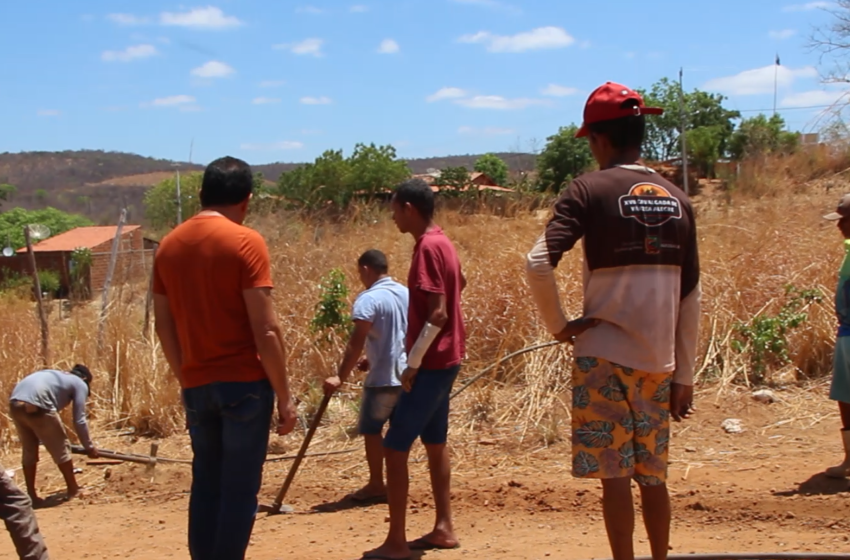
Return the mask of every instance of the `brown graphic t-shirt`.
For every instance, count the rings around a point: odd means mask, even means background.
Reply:
[[[537,299],[547,288],[543,280],[577,242],[582,239],[585,256],[584,271],[584,316],[600,319],[602,324],[577,337],[575,355],[598,357],[639,370],[658,373],[675,371],[678,381],[691,382],[699,311],[699,265],[696,228],[691,203],[683,191],[647,167],[621,166],[582,175],[571,183],[554,205],[554,215],[529,256],[529,279]],[[562,328],[566,320],[541,308],[550,330]]]

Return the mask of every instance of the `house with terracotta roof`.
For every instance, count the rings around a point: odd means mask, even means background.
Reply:
[[[75,249],[88,249],[91,254],[91,264],[87,273],[81,280],[87,293],[93,295],[101,291],[105,283],[114,239],[117,232],[117,226],[94,226],[76,228],[40,241],[32,246],[38,271],[49,270],[59,274],[61,284],[60,295],[67,295],[70,290],[75,264],[73,256]],[[125,282],[134,277],[144,278],[152,257],[152,251],[145,249],[141,227],[137,225],[123,225],[113,281],[117,283]],[[0,257],[0,277],[10,272],[18,274],[30,274],[26,247],[17,250],[13,257]]]
[[[476,189],[480,192],[486,191],[501,192],[509,193],[514,191],[512,189],[497,185],[494,179],[485,173],[481,172],[469,172],[469,185],[462,190],[466,191],[472,189]],[[427,183],[435,193],[439,193],[442,187],[437,185],[440,175],[440,170],[434,170],[427,173],[413,175],[413,177],[422,179]]]

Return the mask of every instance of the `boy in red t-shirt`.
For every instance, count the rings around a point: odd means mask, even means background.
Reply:
[[[416,241],[408,278],[409,300],[407,337],[408,367],[402,375],[403,392],[394,411],[384,442],[387,471],[387,491],[390,516],[389,533],[383,545],[364,554],[363,558],[393,560],[410,558],[410,550],[451,549],[460,546],[452,525],[450,502],[450,461],[446,443],[447,439],[450,393],[465,353],[465,330],[460,303],[461,293],[466,284],[454,246],[434,220],[434,194],[429,185],[420,179],[412,179],[396,187],[392,201],[393,219],[401,233],[410,233]],[[417,438],[421,439],[427,451],[436,511],[436,523],[432,532],[411,542],[406,541],[405,524],[409,479],[407,466],[410,448]]]

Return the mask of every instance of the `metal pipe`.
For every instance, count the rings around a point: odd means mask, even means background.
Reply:
[[[695,554],[668,555],[667,560],[850,560],[850,554],[818,553],[770,553],[760,552],[758,553],[717,553]],[[636,557],[635,560],[652,560],[652,556],[644,556],[642,557]]]

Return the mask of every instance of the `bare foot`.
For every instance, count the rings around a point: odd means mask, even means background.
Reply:
[[[79,486],[76,486],[67,488],[66,496],[68,500],[72,499],[76,497],[83,497],[82,490]]]
[[[459,542],[455,535],[452,533],[437,529],[415,540],[408,543],[409,549],[414,550],[449,549],[459,548]]]
[[[412,557],[410,551],[406,545],[403,547],[395,547],[385,543],[378,548],[365,552],[361,558],[365,560],[371,559],[376,560],[407,560]]]
[[[30,496],[31,504],[32,502],[32,508],[37,509],[45,505],[45,500],[42,498],[36,495],[37,496]]]

